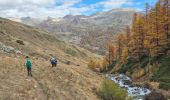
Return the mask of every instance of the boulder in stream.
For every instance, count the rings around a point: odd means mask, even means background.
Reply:
[[[128,80],[124,80],[124,85],[131,85],[132,83],[132,81]]]

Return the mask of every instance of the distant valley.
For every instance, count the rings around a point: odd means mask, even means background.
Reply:
[[[96,52],[97,51],[101,54],[103,54],[105,51],[106,47],[103,47],[104,44],[106,46],[108,42],[112,39],[113,41],[113,37],[116,33],[123,32],[126,26],[131,25],[131,24],[133,17],[133,16],[136,11],[132,9],[115,9],[105,12],[101,12],[94,14],[90,16],[78,15],[72,16],[74,15],[67,15],[62,18],[54,18],[48,17],[48,18],[44,20],[27,17],[21,18],[20,21],[21,22],[28,25],[34,26],[41,29],[45,30],[54,35],[58,38],[63,40],[77,45]]]

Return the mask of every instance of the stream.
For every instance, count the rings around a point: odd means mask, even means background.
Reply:
[[[118,84],[119,84],[119,86],[127,90],[129,96],[133,97],[135,100],[145,100],[145,96],[149,94],[150,92],[151,94],[151,90],[150,90],[146,88],[135,86],[133,85],[132,80],[131,78],[123,74],[114,75],[112,74],[107,74],[106,77],[111,80]]]

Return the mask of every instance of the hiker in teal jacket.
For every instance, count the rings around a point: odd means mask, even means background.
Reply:
[[[27,68],[28,76],[31,76],[32,78],[32,63],[29,57],[30,56],[26,56],[26,63],[25,64]]]

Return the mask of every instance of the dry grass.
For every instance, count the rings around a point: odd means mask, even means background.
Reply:
[[[94,89],[98,89],[103,79],[95,73],[88,69],[87,64],[87,59],[96,55],[84,49],[70,45],[58,40],[54,37],[45,32],[17,23],[6,20],[0,18],[0,21],[3,21],[3,24],[0,24],[0,31],[4,32],[3,36],[0,37],[0,42],[13,47],[16,49],[23,50],[23,54],[29,54],[33,62],[33,78],[28,78],[24,66],[23,67],[25,57],[21,56],[17,56],[14,54],[0,53],[0,100],[95,100],[100,99],[96,95]],[[50,53],[54,55],[59,59],[59,65],[55,68],[51,68],[49,61],[50,57]],[[69,48],[73,50],[77,53],[76,57],[65,53],[64,50]],[[15,41],[18,39],[22,39],[25,45],[20,45]],[[72,62],[69,65],[64,63],[68,61]]]
[[[18,100],[27,99],[48,100],[46,99],[54,100],[58,99],[59,100],[77,100],[75,99],[82,100],[95,100],[100,99],[94,94],[96,93],[92,90],[95,88],[99,88],[100,87],[100,83],[102,79],[93,72],[88,69],[86,64],[78,61],[74,62],[82,66],[68,65],[59,62],[59,65],[55,68],[52,69],[48,61],[45,61],[45,59],[38,60],[34,60],[33,63],[33,78],[30,78],[26,76],[26,70],[24,70],[23,62],[22,58],[15,58],[6,56],[1,54],[0,59],[2,61],[3,61],[0,65],[0,71],[1,69],[0,76],[1,81],[0,86],[0,99],[6,100],[13,99],[20,99]]]

